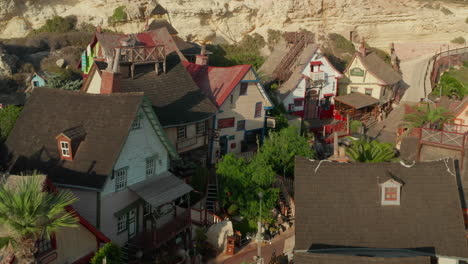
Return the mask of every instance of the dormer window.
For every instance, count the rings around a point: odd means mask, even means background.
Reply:
[[[84,128],[80,125],[81,126],[74,127],[66,130],[61,133],[56,137],[58,149],[60,156],[60,160],[68,160],[72,161],[78,150],[80,144],[84,139],[86,135]]]
[[[381,184],[381,204],[384,205],[400,205],[401,191],[401,189],[402,183],[392,179],[389,180]]]
[[[137,129],[141,128],[141,117],[138,115],[137,115],[132,124],[132,129]]]
[[[70,157],[70,146],[69,142],[64,141],[60,141],[62,156],[66,157]]]

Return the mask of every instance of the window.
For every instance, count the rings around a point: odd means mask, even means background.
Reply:
[[[351,93],[353,93],[358,92],[358,87],[351,87]]]
[[[237,131],[245,130],[245,120],[240,120],[238,121],[237,122]]]
[[[397,187],[385,187],[385,201],[397,201],[398,189]]]
[[[127,168],[123,168],[121,169],[120,169],[115,172],[116,174],[116,191],[118,191],[124,189],[127,185]]]
[[[366,88],[365,90],[365,94],[371,96],[372,96],[372,89],[370,88]]]
[[[180,126],[178,127],[177,128],[177,139],[180,140],[185,139],[186,137],[186,126]]]
[[[204,134],[206,130],[206,122],[204,121],[202,122],[198,122],[196,125],[196,131],[197,135]]]
[[[141,127],[141,117],[137,115],[132,124],[132,129],[137,129]]]
[[[255,114],[254,116],[255,118],[263,116],[262,115],[262,102],[257,102],[255,106]]]
[[[233,104],[234,102],[234,98],[232,94],[230,96],[230,103]]]
[[[119,216],[117,220],[117,233],[120,233],[126,230],[127,230],[127,214],[122,214],[124,215]]]
[[[146,159],[146,176],[149,177],[153,176],[155,172],[155,158],[153,157]]]
[[[62,156],[66,157],[70,157],[70,154],[69,143],[64,141],[61,141],[60,144],[61,146]]]
[[[239,94],[240,96],[245,95],[247,94],[248,84],[249,83],[241,83],[240,86],[240,94]]]
[[[152,211],[152,207],[151,204],[147,203],[145,203],[144,208],[144,216],[146,216],[150,215]]]
[[[298,99],[294,99],[294,106],[298,107],[302,107],[303,105],[303,103],[304,99],[300,98]]]
[[[34,87],[38,87],[39,86],[39,82],[38,81],[34,81],[33,84]]]
[[[41,254],[49,251],[53,249],[54,248],[53,245],[52,240],[50,239],[45,235],[44,235],[36,241],[37,253],[37,254]]]

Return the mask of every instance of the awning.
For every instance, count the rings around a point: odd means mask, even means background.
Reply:
[[[133,191],[144,200],[148,203],[152,205],[153,207],[157,207],[161,205],[172,201],[188,193],[193,190],[193,188],[177,177],[170,172],[167,172],[138,183],[132,185],[127,188]]]
[[[354,92],[356,93],[351,93],[346,95],[340,96],[335,97],[334,100],[347,105],[355,109],[360,109],[369,106],[374,105],[379,103],[379,100],[368,95],[360,93]]]
[[[312,60],[311,65],[322,65],[322,62],[320,61],[313,61]]]

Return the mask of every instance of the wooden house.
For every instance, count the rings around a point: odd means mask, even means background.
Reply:
[[[64,211],[71,212],[78,220],[78,227],[67,227],[59,229],[50,239],[46,237],[39,238],[36,243],[37,247],[36,260],[40,263],[60,264],[65,263],[82,264],[88,263],[103,243],[111,242],[108,238],[85,219],[70,206],[64,208]],[[16,185],[20,181],[29,176],[20,176],[10,175],[3,178],[2,183],[7,185],[7,187]],[[6,249],[0,252],[0,262],[5,263],[16,263],[14,254],[10,255]],[[44,191],[54,192],[55,188],[46,178],[46,176],[36,176],[42,178],[43,182]],[[0,226],[0,232],[3,237],[9,235],[8,230]]]
[[[32,77],[31,80],[31,86],[33,89],[37,87],[42,87],[46,86],[46,82],[47,78],[46,79],[45,73],[43,73],[35,72]]]
[[[333,117],[334,103],[334,97],[338,95],[339,81],[343,76],[330,62],[317,45],[306,45],[302,50],[294,59],[293,65],[291,73],[287,79],[280,82],[278,89],[278,97],[288,112],[294,115],[310,119],[317,118],[324,119]],[[259,70],[262,74],[273,75],[274,70],[283,66],[278,59],[279,57],[286,58],[291,55],[288,53],[282,55],[283,49],[276,48]],[[307,110],[307,114],[303,113]],[[292,52],[295,49],[291,48]]]
[[[347,95],[339,96],[335,98],[336,104],[337,115],[346,116],[364,121],[382,119],[391,111],[392,103],[397,100],[401,93],[401,84],[402,78],[399,72],[394,69],[390,64],[388,64],[375,53],[368,50],[364,41],[360,45],[359,51],[355,53],[344,73],[349,81],[347,88]]]
[[[443,160],[410,164],[391,162],[375,164],[365,163],[342,163],[315,161],[301,157],[296,157],[295,192],[296,211],[295,218],[296,233],[295,240],[294,263],[382,263],[387,264],[445,263],[450,264],[465,263],[468,259],[468,248],[462,211],[462,204],[457,183],[454,160]]]
[[[265,133],[266,125],[267,110],[271,109],[272,105],[255,71],[251,65],[240,65],[229,67],[216,67],[208,66],[208,57],[202,54],[197,57],[197,63],[183,62],[193,79],[205,94],[210,98],[217,108],[216,116],[214,117],[213,126],[215,133],[215,138],[211,145],[212,150],[211,162],[215,162],[226,153],[233,153],[237,154],[256,149],[257,143],[262,141]]]
[[[186,195],[193,189],[168,170],[170,161],[178,158],[178,154],[162,128],[150,102],[142,93],[90,94],[44,88],[36,88],[30,96],[20,116],[5,143],[8,153],[3,153],[4,163],[12,174],[35,169],[47,175],[58,189],[70,189],[80,200],[73,205],[81,215],[119,246],[126,246],[128,241],[152,251],[166,243],[173,243],[173,247],[188,248],[190,239],[190,211],[179,206],[182,201],[187,201]],[[175,236],[181,237],[175,245]]]

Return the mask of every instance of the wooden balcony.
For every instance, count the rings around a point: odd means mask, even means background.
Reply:
[[[129,241],[129,243],[145,249],[152,249],[159,248],[163,244],[169,241],[174,238],[183,231],[191,225],[190,210],[186,210],[166,224],[152,231],[145,231],[141,232]]]
[[[458,150],[464,150],[468,128],[468,126],[459,125],[455,124],[444,124],[442,130],[434,129],[427,125],[421,129],[420,139],[420,143],[423,144],[433,145],[439,147]]]
[[[115,57],[115,53],[120,48],[120,63],[149,63],[162,62],[166,60],[165,45],[160,45],[158,46],[148,46],[150,47],[142,46],[124,46],[115,48],[113,56]]]
[[[176,143],[176,147],[178,152],[183,152],[202,146],[206,144],[206,136],[205,134],[202,134],[189,138],[181,140]]]

